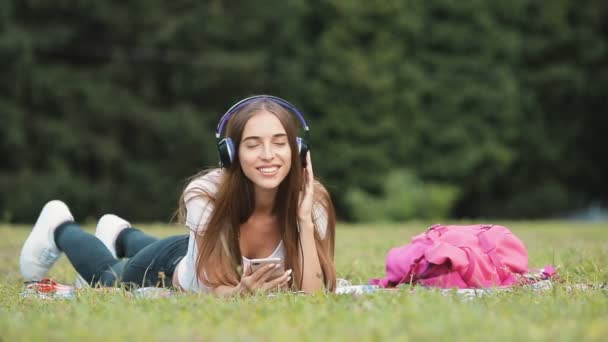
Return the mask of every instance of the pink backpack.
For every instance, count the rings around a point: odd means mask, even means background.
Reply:
[[[516,274],[525,274],[528,270],[528,257],[526,249],[523,243],[505,227],[497,225],[470,225],[466,226],[450,225],[433,225],[426,232],[413,237],[410,244],[392,249],[388,252],[386,259],[386,277],[379,279],[371,279],[369,283],[386,287],[393,287],[403,283],[409,283],[442,288],[480,288],[512,285],[517,282]]]

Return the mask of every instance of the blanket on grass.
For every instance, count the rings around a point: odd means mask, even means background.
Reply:
[[[428,287],[403,285],[395,288],[383,288],[377,285],[354,285],[346,279],[339,279],[335,293],[339,295],[360,295],[376,293],[387,293],[401,291],[407,291],[411,292],[431,290],[438,291],[445,295],[455,294],[464,298],[473,298],[513,290],[514,286],[495,287],[491,288],[449,289],[440,289]],[[20,294],[21,298],[50,300],[75,299],[82,290],[73,286],[58,283],[52,279],[47,278],[37,282],[27,283]],[[554,272],[548,272],[543,268],[526,274],[517,286],[528,288],[535,292],[544,292],[552,289],[557,278]],[[165,288],[153,287],[144,287],[129,291],[125,291],[127,295],[136,298],[164,298],[183,294],[184,293]],[[598,284],[594,285],[582,284],[565,286],[566,290],[589,290],[608,289],[608,284]],[[103,292],[124,291],[118,288],[99,288],[93,290]]]

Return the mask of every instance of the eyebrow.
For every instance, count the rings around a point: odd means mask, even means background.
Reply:
[[[242,140],[242,141],[251,140],[261,140],[262,138],[258,136],[249,136],[243,139]],[[288,135],[285,133],[278,133],[273,135],[272,138],[286,137]]]

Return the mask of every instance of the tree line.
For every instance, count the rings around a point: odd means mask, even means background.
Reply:
[[[530,218],[558,216],[608,199],[608,163],[605,158],[608,87],[608,2],[596,0],[538,2],[532,0],[455,2],[446,0],[373,2],[357,0],[178,1],[138,0],[120,2],[7,0],[0,5],[0,66],[3,76],[0,80],[0,221],[31,222],[47,199],[65,199],[78,217],[92,217],[110,211],[138,221],[169,220],[188,176],[218,163],[214,132],[218,118],[237,100],[253,94],[268,93],[288,99],[302,111],[310,124],[315,172],[329,187],[341,220],[402,220],[415,218],[470,217]]]

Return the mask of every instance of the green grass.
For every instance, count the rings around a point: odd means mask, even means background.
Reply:
[[[273,297],[259,296],[235,299],[221,299],[208,296],[188,295],[158,299],[133,299],[121,293],[104,293],[85,291],[74,300],[56,301],[21,299],[18,295],[22,288],[18,267],[19,251],[30,227],[0,227],[0,270],[4,276],[0,279],[0,341],[59,340],[80,340],[91,338],[99,340],[244,340],[388,340],[411,341],[443,339],[466,340],[606,340],[608,336],[608,291],[568,291],[566,286],[579,283],[596,284],[608,281],[608,224],[585,224],[569,222],[500,222],[507,225],[525,242],[529,252],[531,266],[558,265],[563,282],[550,291],[538,294],[524,288],[466,301],[454,294],[444,295],[435,291],[404,291],[357,296],[320,294],[315,296],[284,294]],[[369,278],[383,276],[385,255],[389,248],[408,242],[411,236],[425,229],[426,223],[412,223],[400,225],[339,225],[337,233],[336,264],[339,277],[348,279],[354,284],[366,283]],[[64,256],[49,274],[60,282],[71,283],[76,275]],[[156,225],[139,225],[149,232],[161,236],[182,233],[179,228]]]

